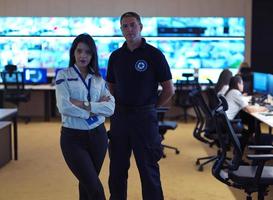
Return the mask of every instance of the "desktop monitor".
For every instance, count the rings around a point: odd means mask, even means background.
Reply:
[[[172,77],[173,82],[175,83],[181,81],[186,81],[186,77],[182,76],[183,73],[190,73],[194,74],[194,69],[183,68],[181,69],[171,69]],[[193,75],[192,77],[189,78],[189,81],[193,81],[194,79]]]
[[[24,72],[25,82],[27,84],[43,84],[47,83],[47,69],[45,68],[24,68]]]
[[[215,84],[217,83],[218,79],[219,76],[223,69],[219,68],[221,69],[204,68],[200,68],[198,71],[198,80],[200,84],[209,84],[208,78],[209,79]]]
[[[209,84],[208,78],[209,79],[215,84],[216,84],[220,75],[220,73],[224,70],[221,68],[200,68],[198,71],[198,82],[201,84]],[[233,77],[234,76],[238,73],[238,69],[236,68],[228,68],[232,73]]]
[[[253,75],[253,91],[257,93],[267,93],[268,88],[268,84],[267,81],[268,77],[267,75],[269,74],[264,73],[254,72]]]
[[[267,85],[268,89],[267,93],[271,95],[272,97],[273,95],[273,75],[272,74],[268,74],[267,79]]]
[[[21,67],[34,68],[66,68],[69,63],[69,50],[74,39],[79,34],[85,32],[91,34],[94,38],[98,51],[98,57],[99,67],[106,68],[110,54],[116,49],[122,46],[124,39],[119,28],[119,17],[6,17],[2,16],[0,20],[0,70],[9,62]],[[234,68],[238,68],[240,64],[244,59],[245,49],[245,19],[242,17],[143,17],[142,20],[144,27],[142,33],[148,42],[162,51],[172,69],[215,68],[224,68],[228,66]]]

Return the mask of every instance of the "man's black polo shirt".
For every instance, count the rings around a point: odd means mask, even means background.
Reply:
[[[115,84],[114,93],[115,100],[117,105],[130,106],[140,106],[152,104],[156,104],[157,100],[158,83],[166,81],[172,79],[172,77],[169,66],[164,56],[161,51],[154,47],[146,43],[145,39],[143,37],[141,46],[133,51],[128,50],[126,42],[124,43],[122,47],[114,51],[109,58],[107,74],[106,80],[110,83]]]

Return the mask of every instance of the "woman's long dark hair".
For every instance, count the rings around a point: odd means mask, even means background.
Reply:
[[[224,85],[229,85],[230,80],[232,76],[232,72],[228,69],[224,69],[221,73],[218,79],[217,83],[215,87],[215,90],[216,94],[222,89]]]
[[[75,51],[79,43],[83,43],[87,45],[89,48],[91,52],[92,57],[90,62],[88,65],[88,69],[89,73],[94,74],[97,76],[101,76],[99,70],[98,64],[98,60],[97,49],[94,41],[92,37],[88,34],[84,33],[77,36],[74,40],[70,49],[70,54],[69,67],[75,66],[74,65],[76,61],[74,54]]]
[[[237,75],[234,76],[230,79],[229,88],[225,95],[227,95],[230,90],[235,89],[239,90],[238,84],[243,82],[241,76],[237,74]]]

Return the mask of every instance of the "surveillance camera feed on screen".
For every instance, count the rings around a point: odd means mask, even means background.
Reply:
[[[245,44],[245,19],[241,17],[142,17],[143,26],[142,35],[148,42],[162,51],[170,65],[174,81],[182,79],[182,73],[193,73],[194,69],[198,69],[199,83],[207,83],[208,78],[216,83],[218,76],[223,68],[229,68],[235,72],[243,60],[244,62]],[[1,72],[6,64],[14,64],[21,68],[26,68],[31,69],[36,68],[47,69],[58,69],[67,67],[69,60],[69,51],[72,41],[77,35],[85,32],[93,36],[97,45],[99,60],[99,65],[102,75],[105,76],[107,68],[108,59],[112,51],[120,47],[125,41],[120,30],[119,17],[0,17],[0,70]],[[37,73],[40,74],[43,72],[38,70]]]

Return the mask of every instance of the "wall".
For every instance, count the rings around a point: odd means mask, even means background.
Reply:
[[[246,61],[250,63],[250,53],[251,23],[251,8],[252,0],[148,0],[150,1],[142,0],[46,0],[0,0],[0,16],[120,16],[123,12],[131,10],[136,11],[143,16],[244,16],[246,19]]]

